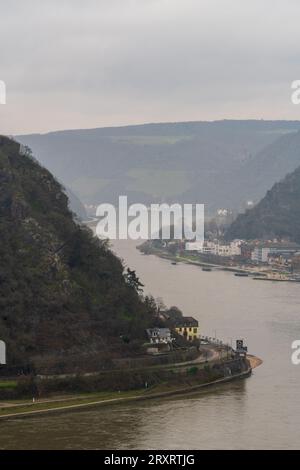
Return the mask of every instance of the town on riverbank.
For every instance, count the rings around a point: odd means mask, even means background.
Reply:
[[[210,271],[213,269],[220,269],[233,272],[237,276],[251,276],[256,280],[275,281],[300,282],[300,246],[295,243],[275,240],[264,241],[258,240],[249,241],[243,240],[235,240],[227,242],[221,239],[206,240],[203,242],[190,242],[183,240],[167,240],[158,239],[146,241],[139,245],[138,249],[146,255],[151,254],[168,259],[175,265],[178,261],[201,266],[204,271]]]

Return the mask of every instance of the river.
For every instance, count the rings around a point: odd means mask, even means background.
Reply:
[[[173,265],[167,260],[140,254],[136,249],[134,242],[119,241],[114,244],[114,250],[130,267],[135,269],[145,285],[145,292],[162,298],[168,306],[176,305],[182,309],[185,315],[191,315],[198,319],[203,334],[218,337],[229,342],[238,338],[245,338],[249,351],[263,359],[263,364],[253,371],[253,375],[248,379],[231,383],[207,390],[190,397],[175,398],[55,415],[49,415],[0,423],[0,448],[5,449],[222,449],[299,449],[300,431],[300,367],[291,364],[291,342],[300,338],[300,284],[255,281],[250,278],[236,277],[231,273],[221,271],[203,272],[199,267],[183,264]]]

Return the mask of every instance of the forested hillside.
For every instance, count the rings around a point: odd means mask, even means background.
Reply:
[[[0,138],[0,336],[7,344],[8,366],[35,364],[42,361],[65,364],[71,358],[79,363],[85,355],[98,354],[107,359],[114,354],[124,354],[134,341],[143,340],[145,328],[152,324],[154,312],[152,304],[140,296],[134,275],[124,276],[122,263],[109,249],[106,243],[93,237],[91,231],[75,222],[68,208],[68,200],[60,185],[46,169],[40,166],[30,154],[21,155],[19,144],[5,137]]]
[[[230,239],[238,238],[247,239],[271,239],[275,238],[286,239],[300,243],[300,166],[295,171],[289,174],[281,181],[275,184],[267,193],[263,199],[252,209],[243,214],[239,215],[227,231],[226,237]]]

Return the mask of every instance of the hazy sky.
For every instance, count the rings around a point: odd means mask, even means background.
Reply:
[[[0,0],[0,80],[7,82],[7,105],[0,105],[0,133],[10,134],[48,131],[57,129],[84,128],[150,122],[200,120],[232,118],[300,119],[300,107],[291,103],[291,82],[300,78],[300,0],[42,0]]]

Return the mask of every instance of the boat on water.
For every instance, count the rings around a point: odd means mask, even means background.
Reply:
[[[177,262],[176,261],[172,261],[171,264],[173,265],[177,265]]]
[[[204,271],[208,272],[212,271],[212,268],[208,267],[202,267],[202,271]]]
[[[234,275],[238,277],[248,277],[249,275],[248,273],[242,272],[236,272]]]

